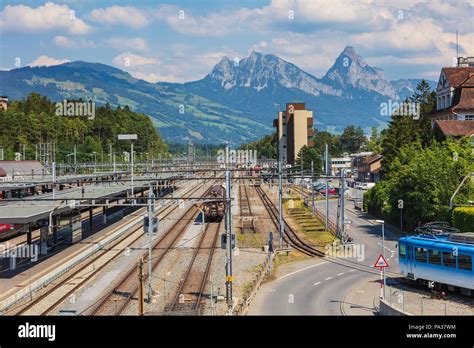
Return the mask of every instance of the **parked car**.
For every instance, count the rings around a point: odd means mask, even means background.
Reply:
[[[337,193],[337,192],[336,188],[332,187],[328,187],[327,193],[330,195],[336,195]],[[319,190],[319,194],[326,195],[326,188]]]

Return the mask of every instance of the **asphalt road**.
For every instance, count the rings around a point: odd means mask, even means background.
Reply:
[[[346,255],[347,257],[338,257],[337,260],[315,258],[297,265],[292,271],[262,286],[250,307],[248,315],[342,315],[341,304],[346,294],[355,286],[364,281],[374,281],[379,277],[376,272],[371,274],[369,270],[374,270],[373,266],[382,251],[381,244],[381,225],[374,221],[370,221],[365,214],[354,210],[352,201],[346,201],[346,220],[352,220],[348,232],[360,252],[359,255]],[[395,246],[398,238],[386,225],[385,232],[385,255],[392,272],[397,272],[396,251]],[[337,200],[331,200],[329,204],[329,216],[335,222],[337,214]],[[324,201],[318,201],[315,206],[324,212]],[[367,307],[367,314],[373,314],[371,310]]]

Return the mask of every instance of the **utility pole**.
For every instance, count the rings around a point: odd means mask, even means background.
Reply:
[[[341,168],[340,177],[340,203],[341,215],[340,213],[341,219],[341,233],[340,237],[343,244],[345,243],[345,228],[344,199],[344,187],[345,183],[344,170],[345,169]]]
[[[384,231],[384,221],[382,224],[382,253],[384,260],[386,260],[385,255],[385,245],[384,240],[385,242]],[[384,266],[382,273],[383,271],[383,299],[387,298],[386,297],[385,288],[386,290],[386,279],[385,272],[385,268]]]
[[[329,173],[328,160],[329,155],[328,152],[328,144],[326,144],[325,147],[325,168],[326,182],[326,186],[325,209],[325,227],[327,231],[328,229],[328,217],[329,213],[328,200],[328,177]]]
[[[138,279],[139,283],[138,296],[138,316],[142,316],[144,312],[144,305],[143,286],[143,258],[141,258],[139,262],[138,271]]]
[[[303,153],[301,150],[301,156],[300,160],[301,166],[301,196],[304,201],[304,197],[303,180]]]
[[[282,239],[283,232],[283,217],[282,202],[283,198],[282,179],[282,164],[281,159],[278,164],[279,164],[278,177],[279,197],[278,205],[279,205],[279,234],[279,247],[280,251],[282,248],[283,237]]]
[[[73,151],[74,155],[74,174],[78,173],[77,172],[77,156],[76,145],[74,145],[74,153]]]
[[[159,221],[155,221],[154,209],[154,205],[152,201],[154,197],[151,182],[149,186],[148,204],[147,208],[148,212],[148,242],[148,303],[150,303],[153,295],[152,282],[152,241],[153,233],[156,233],[158,229],[158,222]],[[157,223],[155,227],[155,222]]]
[[[54,161],[52,164],[52,187],[53,199],[55,199],[55,191],[56,175],[56,164]]]
[[[232,225],[231,221],[232,217],[231,206],[231,174],[228,159],[226,162],[226,201],[227,212],[226,216],[227,240],[227,251],[226,274],[226,294],[228,311],[227,314],[232,316],[233,303],[232,284],[233,280],[232,269]],[[226,153],[228,153],[228,144],[227,146]]]
[[[314,215],[314,187],[313,183],[314,169],[314,161],[311,161],[311,180],[310,180],[312,192],[312,215]]]
[[[133,202],[133,206],[135,204],[134,195],[134,159],[133,146],[133,142],[131,142],[131,194]]]

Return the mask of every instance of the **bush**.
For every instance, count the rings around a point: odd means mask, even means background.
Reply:
[[[474,232],[474,207],[458,207],[453,210],[453,226],[457,228],[462,232]]]

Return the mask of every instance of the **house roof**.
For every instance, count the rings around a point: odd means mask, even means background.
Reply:
[[[0,167],[6,174],[10,176],[19,175],[31,175],[32,169],[35,174],[41,174],[43,170],[47,173],[49,173],[39,161],[31,160],[27,160],[23,161],[0,161]]]
[[[371,164],[377,161],[382,159],[383,156],[381,155],[374,155],[372,156],[368,158],[367,158],[365,162],[368,164]]]
[[[444,135],[445,136],[459,137],[470,136],[474,134],[474,121],[470,121],[448,120],[435,120],[435,126],[439,128]]]
[[[474,86],[472,87],[463,87],[458,89],[459,91],[455,97],[453,103],[456,102],[452,108],[452,110],[456,111],[467,110],[474,110]],[[472,77],[473,81],[474,81],[474,76]],[[456,98],[458,94],[459,98]]]
[[[459,86],[468,78],[470,74],[474,74],[474,67],[444,67],[442,70],[445,74],[450,86],[454,88],[455,88]]]

